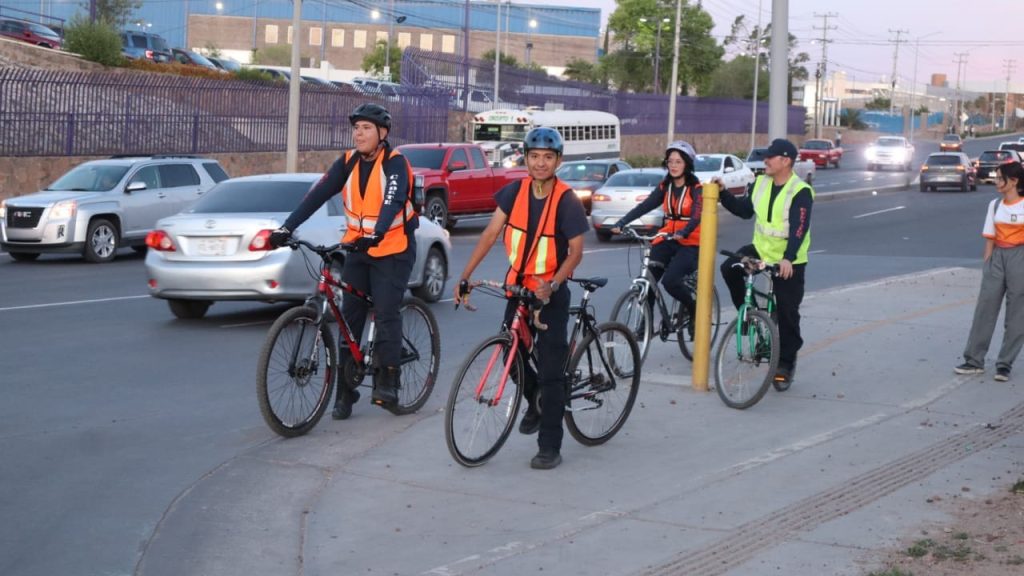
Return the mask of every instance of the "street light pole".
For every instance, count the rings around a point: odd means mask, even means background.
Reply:
[[[669,101],[669,112],[666,145],[673,141],[674,137],[676,102],[678,91],[678,69],[681,17],[682,0],[677,0],[675,25],[673,65],[672,71],[671,90],[672,90]]]
[[[388,28],[387,43],[385,55],[385,61],[384,74],[388,81],[392,81],[390,69],[390,55],[392,38],[393,26],[395,18],[394,13],[394,0],[389,0],[389,11],[387,16],[388,20]]]
[[[492,103],[492,108],[498,108],[500,81],[500,65],[501,47],[500,43],[501,37],[501,0],[495,0],[496,4],[496,41],[494,71],[494,97]],[[464,95],[468,102],[469,97],[468,93]]]
[[[291,50],[291,74],[289,84],[289,91],[287,125],[286,172],[293,173],[298,171],[299,114],[300,102],[300,50],[301,8],[302,0],[293,0],[293,16],[292,20],[293,34]]]
[[[752,113],[750,143],[750,150],[754,150],[756,139],[756,130],[759,82],[760,54],[760,46],[763,34],[761,17],[762,13],[762,0],[758,0],[758,20],[755,39],[755,50],[754,65],[755,63],[754,77]]]

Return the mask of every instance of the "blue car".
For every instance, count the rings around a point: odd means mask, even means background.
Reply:
[[[125,31],[121,33],[122,43],[122,55],[129,59],[143,59],[158,63],[166,63],[174,60],[171,50],[165,39],[156,34],[138,31]]]

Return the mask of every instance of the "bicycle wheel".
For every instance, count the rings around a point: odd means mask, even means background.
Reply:
[[[690,324],[692,320],[688,313],[682,312],[685,317],[679,324],[677,335],[677,339],[679,346],[681,352],[685,358],[692,361],[693,338],[690,335]],[[711,333],[710,340],[712,348],[716,339],[721,322],[721,308],[717,288],[713,287],[711,310]],[[681,307],[678,301],[673,300],[672,313],[674,319],[676,313],[680,311]],[[694,286],[692,292],[692,296],[696,303],[696,287]]]
[[[447,446],[451,455],[458,463],[468,467],[474,467],[483,464],[497,453],[510,434],[517,415],[522,393],[517,382],[519,375],[523,373],[523,361],[519,354],[515,355],[500,398],[495,403],[495,397],[502,382],[505,364],[512,349],[512,339],[507,333],[486,339],[472,351],[460,368],[450,391],[445,413],[445,429]]]
[[[428,399],[434,387],[439,367],[440,353],[440,336],[436,321],[431,311],[423,301],[414,297],[407,297],[403,302],[401,310],[402,329],[401,376],[398,403],[389,409],[396,414],[410,414],[420,409]]]
[[[641,301],[640,290],[633,287],[618,298],[612,310],[611,321],[620,323],[628,328],[636,341],[639,350],[641,362],[646,358],[653,335],[653,310],[651,306]]]
[[[303,435],[313,428],[324,414],[331,396],[337,369],[335,340],[326,322],[317,324],[315,311],[304,305],[286,311],[272,324],[260,354],[257,367],[257,395],[262,416],[270,428],[280,436],[291,437]]]
[[[639,386],[642,364],[638,345],[629,328],[618,322],[605,322],[596,327],[597,333],[587,334],[573,356],[568,372],[569,404],[564,417],[568,431],[580,443],[589,446],[601,444],[613,437],[624,424],[633,406]]]
[[[736,327],[741,318],[734,319],[726,329],[725,334],[719,343],[715,365],[716,390],[724,403],[731,408],[744,409],[754,405],[763,397],[773,380],[778,363],[780,347],[778,329],[767,314],[759,310],[747,310],[743,331]]]

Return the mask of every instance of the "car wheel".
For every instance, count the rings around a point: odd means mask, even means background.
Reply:
[[[439,225],[446,228],[449,226],[448,213],[448,208],[443,198],[436,194],[429,197],[426,202],[424,209],[424,215],[429,219],[435,222]]]
[[[437,302],[443,295],[448,274],[447,262],[441,250],[433,245],[427,253],[424,264],[422,284],[413,290],[413,295],[427,302]]]
[[[10,252],[8,254],[16,261],[23,262],[27,262],[36,260],[40,255],[39,253]]]
[[[837,169],[841,168],[840,167],[840,162],[838,159],[834,164],[834,168]]]
[[[98,218],[91,221],[87,229],[84,256],[87,261],[95,263],[105,263],[113,260],[119,247],[120,241],[117,228],[108,219]]]
[[[612,235],[610,231],[606,231],[597,229],[595,229],[595,233],[597,238],[599,242],[609,242]]]
[[[212,303],[211,301],[196,300],[168,299],[168,303],[169,307],[174,316],[180,319],[199,319],[203,317]]]

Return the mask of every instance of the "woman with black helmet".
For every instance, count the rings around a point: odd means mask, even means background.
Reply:
[[[374,103],[366,103],[357,107],[348,117],[352,126],[354,149],[344,153],[310,191],[281,227],[269,236],[271,245],[278,248],[307,219],[334,194],[342,194],[348,227],[341,242],[353,244],[356,249],[346,257],[341,280],[373,297],[376,323],[375,358],[379,363],[375,368],[372,402],[388,409],[397,404],[400,381],[400,366],[402,330],[400,308],[415,259],[415,231],[419,221],[411,203],[413,178],[409,162],[391,147],[387,140],[391,127],[391,115],[384,107]],[[343,298],[342,312],[357,341],[361,337],[368,311],[365,302],[346,293]],[[344,370],[339,370],[338,391],[332,416],[336,419],[347,419],[360,394],[343,378]],[[344,365],[349,350],[342,346],[339,365]]]
[[[675,141],[667,146],[662,166],[667,168],[666,176],[645,200],[631,210],[615,224],[611,231],[616,234],[620,233],[623,227],[637,218],[659,207],[663,209],[665,215],[664,224],[659,232],[672,237],[668,239],[662,238],[654,240],[651,252],[651,271],[655,278],[660,280],[668,293],[682,304],[692,319],[695,311],[695,304],[685,279],[696,270],[700,240],[700,224],[702,208],[702,186],[694,171],[696,152],[690,144],[684,141]],[[689,322],[689,330],[693,330],[694,322]]]
[[[505,282],[522,286],[534,292],[539,299],[549,301],[540,311],[540,321],[549,327],[535,332],[539,374],[526,374],[522,384],[527,410],[520,423],[519,431],[524,434],[538,432],[538,453],[531,461],[531,468],[548,469],[556,467],[561,461],[562,422],[565,406],[565,379],[564,368],[568,354],[568,323],[570,300],[569,290],[565,283],[582,259],[583,235],[589,227],[581,201],[569,187],[555,176],[561,161],[564,146],[561,135],[553,128],[539,127],[531,130],[523,141],[529,177],[509,184],[495,194],[497,208],[469,258],[455,292],[456,304],[465,301],[469,295],[462,288],[504,229],[504,242],[510,265]],[[541,391],[541,410],[538,415],[534,400],[538,385]],[[511,300],[505,314],[506,322],[510,322],[516,303]]]

